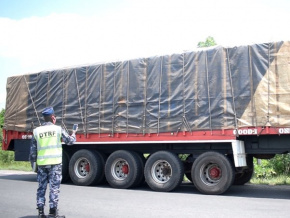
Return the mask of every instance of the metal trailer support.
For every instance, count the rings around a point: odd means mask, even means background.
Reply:
[[[233,142],[232,140],[232,145],[233,155],[234,159],[235,167],[242,167],[247,166],[246,159],[245,149],[244,142],[239,140],[234,140]]]

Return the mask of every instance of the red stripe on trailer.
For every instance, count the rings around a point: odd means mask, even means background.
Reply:
[[[290,127],[266,127],[250,127],[235,129],[209,130],[201,131],[184,132],[180,132],[154,133],[138,134],[126,133],[87,133],[89,134],[79,133],[77,135],[77,142],[90,144],[91,143],[126,143],[124,142],[133,143],[160,143],[164,142],[168,143],[172,142],[173,143],[184,143],[192,141],[197,141],[224,140],[236,140],[239,136],[250,135],[271,135],[290,134]],[[9,130],[3,130],[3,136],[2,149],[7,150],[12,139],[30,139],[32,134],[31,132],[21,132]]]

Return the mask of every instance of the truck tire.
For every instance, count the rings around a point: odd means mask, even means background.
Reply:
[[[235,174],[234,185],[243,185],[251,180],[254,170],[253,160],[253,156],[247,156],[247,166],[248,164],[247,168],[242,171],[243,172],[237,173]]]
[[[120,150],[113,152],[108,158],[105,165],[105,174],[107,181],[113,188],[117,188],[124,189],[135,187],[137,185],[139,185],[143,176],[143,164],[141,160],[141,158],[136,152],[123,150]]]
[[[64,183],[68,181],[70,177],[69,176],[69,156],[67,152],[65,151],[63,151],[62,162],[62,183]]]
[[[145,179],[147,183],[152,190],[166,192],[171,191],[178,187],[181,183],[183,179],[184,174],[184,170],[183,165],[181,161],[176,154],[166,151],[158,151],[150,156],[146,162],[144,171]]]
[[[142,173],[142,174],[136,182],[134,186],[134,187],[138,187],[143,185],[144,183],[145,185],[144,169],[146,161],[145,157],[144,157],[143,153],[136,152],[137,156],[137,157],[141,163]]]
[[[205,152],[198,157],[194,162],[191,170],[192,180],[195,186],[201,193],[208,194],[221,194],[228,190],[233,183],[234,179],[234,171],[233,166],[229,159],[224,155],[220,153],[216,152]]]
[[[70,177],[72,181],[75,185],[85,186],[94,185],[98,184],[103,181],[104,177],[104,157],[99,152],[91,150],[82,149],[73,154],[69,163],[69,171]]]

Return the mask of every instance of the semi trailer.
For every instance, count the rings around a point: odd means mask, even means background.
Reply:
[[[57,117],[57,124],[70,131],[74,123],[78,124],[77,141],[73,146],[63,145],[63,181],[70,179],[74,184],[82,186],[97,185],[107,181],[111,187],[125,189],[140,186],[146,182],[151,189],[157,191],[172,191],[180,185],[185,175],[202,194],[222,194],[234,184],[243,185],[251,179],[253,172],[253,157],[267,159],[290,151],[290,42],[276,42],[229,47],[218,46],[168,55],[150,57],[65,68],[9,77],[7,81],[7,90],[2,149],[15,151],[15,160],[28,161],[30,145],[33,129],[42,123],[41,111],[48,106],[53,106]]]

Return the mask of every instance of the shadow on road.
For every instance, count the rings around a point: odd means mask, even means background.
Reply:
[[[266,185],[244,184],[246,185],[236,186],[232,186],[228,191],[221,195],[222,196],[240,197],[251,198],[259,198],[280,199],[289,199],[290,201],[290,186],[284,185],[271,186],[267,185]],[[203,195],[196,189],[192,183],[182,183],[182,185],[172,192],[171,191],[172,194],[177,193],[189,194],[196,195]],[[152,191],[146,184],[141,187],[137,188],[134,189],[136,190],[147,191]],[[103,187],[107,187],[110,188],[109,184]]]
[[[267,185],[244,184],[239,186],[233,185],[228,191],[221,195],[224,196],[238,197],[255,198],[260,198],[281,199],[289,199],[290,201],[290,186],[284,185],[271,186]],[[181,193],[196,194],[201,194],[194,186],[192,183],[183,183],[175,192]]]
[[[233,186],[225,193],[221,196],[241,197],[252,198],[259,198],[280,199],[290,199],[290,186],[286,185],[280,185],[274,186],[264,185],[247,184],[239,186]],[[0,174],[0,179],[15,180],[21,181],[36,182],[36,173],[31,173],[23,174]],[[180,193],[196,195],[201,195],[201,193],[196,189],[192,183],[182,183],[180,187],[178,187],[175,191],[171,192],[172,194],[176,193]],[[133,189],[133,190],[144,191],[152,191],[145,182],[143,186]],[[97,186],[103,188],[111,188],[107,183]],[[74,185],[70,180],[64,184],[67,185]]]
[[[233,186],[224,194],[227,196],[247,197],[258,198],[262,198],[281,199],[289,199],[290,201],[290,186],[284,185],[275,185],[277,186],[265,185],[245,184],[246,185],[238,186]]]
[[[0,179],[15,180],[32,182],[36,182],[36,175],[37,177],[36,173],[30,173],[24,174],[20,173],[18,174],[0,174]]]
[[[21,218],[38,218],[38,216],[32,215],[27,215],[29,216],[18,217]]]

